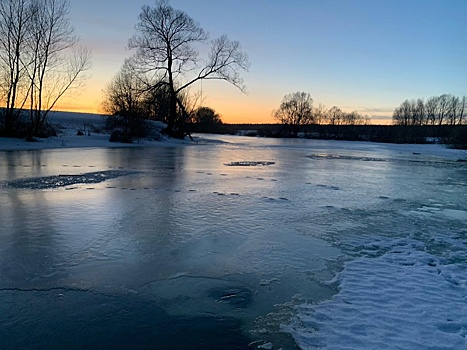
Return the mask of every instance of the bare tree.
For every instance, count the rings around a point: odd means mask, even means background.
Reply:
[[[5,129],[9,134],[16,118],[25,106],[29,107],[30,122],[28,135],[30,139],[37,134],[45,123],[48,114],[64,94],[71,89],[81,87],[86,77],[82,73],[90,68],[90,53],[86,48],[76,47],[78,40],[68,19],[69,4],[68,0],[1,0],[0,5],[0,72],[4,89],[3,99],[5,103]]]
[[[314,102],[309,93],[301,92],[296,92],[284,96],[279,108],[273,112],[274,117],[282,124],[283,124],[289,129],[292,136],[297,137],[299,132],[303,126],[313,124],[314,122],[312,103]]]
[[[445,122],[450,109],[449,102],[450,99],[448,94],[444,94],[440,96],[439,95],[437,102],[436,124],[441,125]]]
[[[458,117],[459,107],[457,106],[461,103],[460,98],[452,95],[448,95],[447,110],[446,120],[447,124],[452,125],[456,125]]]
[[[26,45],[29,33],[28,28],[30,24],[31,13],[28,0],[2,0],[0,3],[0,64],[2,95],[2,100],[5,104],[4,115],[4,130],[7,135],[11,134],[15,122],[19,115],[21,109],[26,101],[26,94],[21,91],[23,78],[25,74],[25,68],[22,62],[24,58]]]
[[[145,86],[132,68],[131,64],[127,59],[120,70],[120,71],[106,87],[104,93],[106,98],[103,103],[103,109],[105,113],[113,116],[118,115],[125,117],[134,117],[139,116],[142,112],[144,102],[143,101],[143,93]]]
[[[179,97],[181,92],[193,85],[196,81],[211,79],[225,80],[241,90],[245,90],[239,71],[248,69],[249,64],[247,55],[242,52],[238,42],[228,40],[225,35],[211,42],[211,50],[207,60],[200,59],[198,53],[199,46],[208,43],[209,35],[189,16],[184,12],[173,8],[164,0],[159,0],[154,7],[143,6],[136,27],[137,32],[129,41],[128,47],[135,50],[135,60],[138,64],[140,72],[146,75],[148,79],[148,89],[153,88],[154,83],[167,85],[170,95],[170,104],[167,129],[167,133],[172,136],[184,137],[183,118],[176,118],[181,114],[186,117],[186,111]]]
[[[436,124],[438,105],[438,100],[439,98],[435,96],[429,98],[425,104],[425,109],[427,124],[431,125],[435,125]]]
[[[316,123],[316,124],[321,125],[325,123],[328,111],[325,106],[324,104],[319,104],[317,108],[316,106],[313,110],[314,119]]]
[[[457,124],[460,125],[464,124],[465,115],[467,114],[467,96],[463,96],[460,100],[459,98],[459,103],[457,106],[457,112],[458,120]]]
[[[328,111],[327,116],[327,120],[328,124],[333,126],[340,125],[343,123],[343,116],[344,112],[339,108],[335,106]]]
[[[68,18],[69,4],[68,0],[34,0],[32,7],[32,32],[29,45],[29,63],[27,67],[30,83],[30,111],[31,125],[29,137],[36,135],[44,124],[49,113],[63,95],[72,87],[80,86],[83,82],[83,73],[90,68],[90,51],[84,47],[75,48],[78,40]]]
[[[414,108],[413,114],[414,118],[413,119],[414,125],[420,125],[418,126],[425,125],[426,123],[426,119],[425,104],[423,100],[423,99],[418,98],[415,102],[414,100],[413,110]]]
[[[395,109],[393,116],[393,123],[396,125],[410,126],[423,125],[426,119],[425,105],[422,99],[413,99],[411,100],[406,100],[402,102],[400,106]],[[435,102],[435,107],[437,104]]]

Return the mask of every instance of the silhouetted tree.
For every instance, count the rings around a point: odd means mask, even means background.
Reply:
[[[436,123],[438,104],[438,97],[434,96],[429,98],[425,104],[426,122],[427,125],[435,125]]]
[[[430,125],[434,126],[449,125],[458,125],[463,124],[467,108],[467,99],[465,96],[461,98],[448,94],[442,94],[444,95],[430,97],[425,103],[422,99],[405,100],[399,107],[395,108],[393,115],[393,122],[395,125],[410,126],[417,126]]]
[[[312,105],[313,101],[309,93],[301,92],[296,92],[284,96],[279,108],[273,112],[274,117],[282,124],[284,124],[293,137],[297,137],[299,132],[306,125],[314,124],[313,109]]]
[[[0,5],[0,66],[4,92],[3,99],[6,105],[5,118],[5,129],[9,133],[16,117],[23,107],[28,106],[30,112],[29,137],[36,135],[45,123],[48,114],[64,94],[70,89],[81,86],[84,80],[82,73],[90,68],[90,52],[84,48],[76,48],[78,40],[68,19],[69,4],[68,0],[1,0]]]
[[[4,125],[3,124],[5,135],[11,135],[16,121],[19,116],[21,109],[26,101],[27,97],[23,90],[25,88],[23,80],[26,74],[24,62],[25,58],[28,38],[30,35],[30,21],[32,12],[29,6],[29,0],[2,0],[0,3],[0,73],[1,99],[4,103],[5,107],[3,111]]]
[[[343,118],[344,112],[339,108],[335,106],[334,106],[327,112],[326,117],[327,124],[334,126],[341,125],[343,122]]]
[[[31,122],[30,137],[38,133],[44,124],[49,113],[58,101],[69,89],[82,83],[82,73],[90,68],[90,52],[84,47],[76,48],[69,57],[68,52],[77,46],[78,40],[68,18],[69,4],[68,0],[34,0],[31,5],[33,13],[31,24],[31,34],[29,48],[29,63],[27,67],[30,83],[30,89],[29,93]]]
[[[143,6],[136,27],[137,32],[129,41],[129,49],[136,49],[135,60],[140,71],[146,75],[149,90],[155,82],[166,85],[169,93],[169,111],[166,130],[169,135],[179,137],[184,137],[183,123],[184,119],[180,120],[179,116],[188,117],[188,113],[180,98],[180,94],[199,80],[213,79],[225,80],[241,90],[246,90],[239,72],[247,69],[249,64],[247,55],[241,51],[239,42],[230,41],[225,35],[211,42],[211,50],[207,60],[200,59],[198,53],[198,46],[207,43],[209,36],[193,19],[184,12],[173,8],[164,0],[159,0],[154,7]]]
[[[320,104],[316,107],[313,109],[313,114],[315,123],[319,125],[326,123],[326,120],[328,111],[325,106],[326,105]]]
[[[459,102],[457,106],[457,113],[458,119],[457,124],[460,125],[464,124],[465,118],[466,113],[467,115],[467,96],[463,96],[460,100],[459,98]]]
[[[103,104],[103,109],[105,113],[114,116],[118,115],[130,118],[142,116],[144,113],[144,92],[145,86],[132,68],[130,61],[125,61],[120,71],[106,87],[104,91],[105,97]]]
[[[221,124],[222,124],[222,121],[219,115],[212,108],[206,107],[200,107],[194,112],[193,116],[193,120],[192,118],[193,123],[210,125]]]

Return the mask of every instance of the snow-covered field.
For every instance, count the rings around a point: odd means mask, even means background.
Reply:
[[[467,349],[467,171],[466,152],[435,145],[401,145],[311,140],[286,140],[204,135],[203,141],[186,148],[171,142],[154,143],[168,147],[109,148],[103,139],[100,147],[90,136],[73,136],[82,121],[73,121],[61,137],[64,145],[41,151],[0,152],[0,299],[0,344],[2,348],[108,346],[122,344],[144,347],[175,348],[205,347],[218,348],[294,349],[293,341],[304,349]],[[69,150],[76,137],[84,143]]]

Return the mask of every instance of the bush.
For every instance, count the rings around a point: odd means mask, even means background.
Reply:
[[[110,142],[116,142],[131,143],[143,139],[160,140],[161,136],[160,132],[161,128],[160,126],[155,124],[150,121],[140,117],[107,116],[106,118],[105,129],[111,133]]]

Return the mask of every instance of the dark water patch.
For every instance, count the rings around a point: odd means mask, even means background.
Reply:
[[[50,291],[6,291],[0,292],[3,301],[0,306],[0,336],[2,349],[28,349],[32,348],[43,349],[247,349],[252,340],[242,331],[243,323],[234,317],[223,317],[214,315],[184,316],[172,316],[153,302],[137,295],[104,294],[87,291],[52,290]]]
[[[240,161],[238,162],[232,162],[224,164],[226,166],[240,166],[244,167],[249,166],[267,166],[275,164],[275,162],[263,161]]]
[[[336,186],[326,185],[322,184],[318,184],[317,187],[319,187],[327,189],[336,190],[340,190],[340,188]]]
[[[77,175],[71,174],[63,174],[55,176],[42,177],[36,178],[20,179],[0,184],[6,187],[25,189],[50,189],[68,186],[78,184],[94,184],[103,182],[107,180],[136,173],[137,172],[119,171],[101,171],[99,172],[86,173]]]

